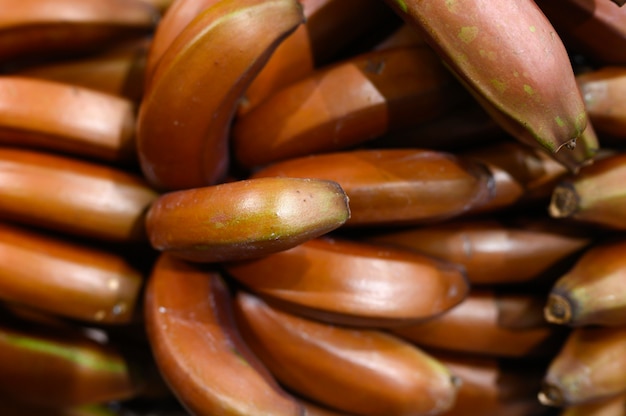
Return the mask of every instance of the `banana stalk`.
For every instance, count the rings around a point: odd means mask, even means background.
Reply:
[[[184,406],[194,415],[248,416],[253,415],[281,416],[285,415],[300,416],[304,413],[299,404],[279,387],[273,377],[251,352],[241,338],[233,318],[230,294],[219,273],[178,260],[164,253],[157,261],[148,282],[145,300],[146,328],[157,364],[173,392]]]
[[[234,306],[235,314],[243,337],[254,352],[261,359],[280,382],[302,395],[327,406],[353,414],[366,416],[431,415],[445,411],[453,405],[457,389],[455,379],[442,364],[413,346],[393,336],[378,331],[365,329],[360,330],[330,325],[297,317],[270,306],[251,294],[238,292]]]
[[[381,248],[375,245],[328,238],[320,238],[303,243],[297,247],[252,261],[224,264],[225,268],[230,275],[253,291],[269,301],[279,304],[282,308],[310,318],[337,324],[371,327],[393,326],[428,319],[443,313],[463,301],[469,289],[463,272],[454,265],[401,250]]]
[[[212,262],[229,261],[260,257],[296,246],[306,241],[327,233],[343,225],[350,215],[347,197],[339,185],[330,181],[293,178],[258,178],[205,187],[172,192],[161,195],[149,208],[146,219],[147,232],[152,246],[159,251],[165,251],[187,260],[201,262]]]

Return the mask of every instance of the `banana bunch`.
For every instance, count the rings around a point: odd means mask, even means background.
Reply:
[[[3,415],[322,416],[626,415],[626,305],[625,216],[626,208],[626,8],[620,0],[516,1],[449,0],[0,0],[0,171],[0,411]]]

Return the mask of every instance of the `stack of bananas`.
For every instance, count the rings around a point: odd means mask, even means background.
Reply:
[[[220,415],[367,416],[626,415],[626,165],[626,8],[620,0],[151,0],[0,0],[0,414],[9,416]]]

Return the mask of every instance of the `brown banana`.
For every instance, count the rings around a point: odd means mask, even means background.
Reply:
[[[0,144],[59,152],[109,162],[129,162],[135,156],[135,116],[133,103],[127,99],[66,83],[19,76],[0,76]]]
[[[574,259],[581,251],[593,241],[590,234],[573,232],[542,220],[514,221],[509,223],[495,219],[468,219],[448,222],[443,224],[408,228],[372,234],[365,239],[369,241],[404,248],[462,265],[470,282],[476,285],[498,285],[533,281],[552,271],[561,262]]]
[[[33,151],[0,147],[0,219],[50,229],[64,233],[102,240],[120,242],[146,241],[144,222],[145,211],[158,194],[147,185],[141,177],[117,168],[63,156]]]
[[[549,207],[549,214],[555,218],[567,218],[579,222],[587,223],[604,228],[615,229],[626,229],[626,212],[623,208],[626,198],[623,185],[626,174],[626,153],[620,152],[595,161],[593,165],[584,167],[577,175],[571,175],[561,180],[553,190]]]
[[[300,4],[295,0],[224,0],[205,10],[187,25],[162,56],[147,89],[140,108],[137,126],[137,140],[139,159],[142,170],[149,183],[161,190],[176,190],[211,185],[224,180],[229,164],[228,143],[231,122],[239,100],[246,88],[280,42],[302,23],[303,17]]]
[[[626,412],[626,394],[622,394],[614,397],[599,401],[581,405],[568,407],[562,410],[559,416],[623,416]]]
[[[440,413],[450,408],[454,401],[457,389],[454,379],[445,367],[425,353],[396,337],[374,330],[340,327],[301,318],[271,307],[255,296],[239,291],[234,305],[235,313],[243,338],[280,382],[302,395],[330,407],[353,414],[366,416],[429,415]]]
[[[202,262],[214,262],[238,260],[260,257],[290,248],[331,231],[344,224],[350,215],[347,197],[339,185],[330,181],[293,178],[260,178],[232,182],[208,187],[176,191],[161,195],[149,208],[146,219],[147,233],[152,246],[159,251],[165,251],[183,259]]]
[[[107,324],[115,324],[128,323],[136,317],[136,307],[143,282],[143,274],[120,255],[111,251],[83,245],[69,239],[50,236],[37,231],[6,224],[0,224],[0,298],[6,302],[13,302],[29,306],[43,311],[88,322]]]
[[[346,149],[371,140],[393,130],[405,128],[435,117],[471,98],[430,49],[425,47],[408,47],[367,52],[320,69],[309,76],[277,91],[253,109],[235,120],[233,127],[233,146],[237,161],[245,167],[256,167],[291,158]]]
[[[577,85],[566,49],[547,18],[532,0],[519,1],[514,4],[507,2],[485,2],[478,0],[461,1],[457,0],[445,1],[387,0],[388,4],[409,24],[419,31],[429,45],[435,49],[450,68],[480,103],[508,132],[521,141],[541,146],[551,153],[555,153],[566,144],[571,145],[584,131],[587,121],[584,103]]]
[[[557,352],[564,338],[565,331],[547,324],[543,319],[542,310],[544,299],[535,295],[518,293],[501,293],[488,289],[474,289],[461,303],[442,315],[422,323],[391,328],[391,332],[422,347],[494,357],[512,357],[523,358],[543,356],[548,357]]]
[[[542,389],[539,395],[539,400],[546,405],[561,407],[573,406],[601,400],[620,394],[626,393],[626,362],[624,352],[626,348],[626,328],[622,327],[609,328],[595,327],[581,327],[573,330],[569,335],[562,348],[553,358],[545,373]]]
[[[291,159],[273,164],[255,172],[251,177],[289,177],[320,178],[338,182],[350,199],[351,216],[346,224],[352,226],[426,223],[445,220],[460,215],[473,207],[482,205],[493,197],[493,179],[490,172],[482,164],[447,153],[420,149],[374,149],[370,150],[356,150],[314,155]]]
[[[397,249],[385,249],[375,245],[325,237],[308,241],[290,249],[252,261],[224,264],[225,268],[230,275],[270,302],[275,302],[285,309],[310,318],[338,324],[372,327],[397,325],[409,322],[421,321],[439,315],[460,303],[467,296],[468,286],[462,271],[454,265]]]
[[[65,56],[91,52],[108,47],[129,39],[145,36],[153,30],[159,18],[159,13],[154,7],[144,2],[133,0],[25,0],[21,1],[1,0],[0,5],[2,12],[0,19],[0,63],[37,58]]]
[[[241,338],[233,318],[230,294],[219,273],[177,259],[167,254],[159,256],[149,280],[145,300],[145,310],[147,330],[154,355],[161,372],[175,394],[188,411],[195,415],[218,415],[230,416],[269,415],[276,416],[287,415],[300,416],[304,414],[301,406],[278,386],[272,376],[251,352]]]
[[[605,65],[609,64],[618,65],[626,64],[626,9],[619,9],[609,0],[570,0],[558,3],[548,0],[535,0],[541,9],[553,25],[569,50],[584,54],[587,58],[591,58],[596,64]]]
[[[589,117],[598,133],[607,138],[619,143],[626,139],[626,85],[626,67],[608,66],[596,70],[583,73],[576,77],[583,96]],[[623,9],[623,13],[626,21],[626,9]]]
[[[584,251],[572,268],[560,277],[550,291],[545,310],[545,317],[550,322],[572,326],[594,325],[611,326],[619,326],[626,325],[626,297],[622,295],[623,288],[626,283],[626,259],[623,254],[626,249],[626,241],[619,240],[597,244]]]

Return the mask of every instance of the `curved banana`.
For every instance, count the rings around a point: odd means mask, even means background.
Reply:
[[[565,261],[573,259],[595,240],[591,233],[569,229],[537,219],[507,221],[488,218],[486,219],[467,219],[421,227],[415,227],[374,233],[366,237],[366,241],[394,246],[411,250],[462,265],[470,282],[476,285],[503,285],[535,281],[552,277],[554,268]]]
[[[207,187],[176,191],[161,195],[149,208],[146,219],[147,232],[152,246],[159,251],[165,251],[183,259],[202,262],[215,262],[239,260],[259,257],[287,249],[329,232],[344,224],[350,214],[347,197],[339,185],[331,181],[291,178],[260,178],[233,182]]]
[[[419,149],[377,149],[371,150],[355,150],[315,155],[290,159],[270,165],[253,173],[251,178],[274,177],[293,177],[326,179],[339,183],[350,199],[351,218],[345,224],[353,226],[425,223],[439,221],[461,215],[474,207],[483,205],[493,198],[493,178],[490,171],[480,163],[448,153]]]
[[[303,79],[275,92],[261,104],[235,120],[232,133],[234,153],[238,162],[245,167],[256,167],[291,158],[346,149],[379,137],[388,132],[413,126],[442,114],[471,98],[441,63],[439,59],[428,47],[408,47],[374,51],[349,58],[315,72]]]
[[[237,321],[244,340],[281,383],[300,394],[323,405],[353,414],[369,416],[430,415],[441,413],[453,405],[457,389],[455,380],[444,366],[427,354],[394,336],[376,330],[341,327],[301,318],[272,307],[253,295],[239,291],[234,306]]]
[[[126,99],[109,94],[70,84],[20,76],[0,76],[0,144],[60,152],[91,159],[97,159],[108,162],[127,163],[134,159],[135,152],[135,115],[133,103]]]
[[[143,284],[142,272],[129,264],[121,255],[108,250],[89,247],[72,240],[49,236],[44,233],[6,224],[0,224],[0,298],[6,302],[13,302],[51,313],[87,322],[106,324],[118,324],[129,323],[137,318],[137,305]]]
[[[87,53],[110,46],[122,41],[147,35],[154,29],[159,17],[158,11],[152,6],[144,2],[133,0],[25,0],[21,1],[1,0],[0,5],[0,64],[13,60],[28,60],[34,58],[66,56],[70,54]]]
[[[145,299],[146,328],[155,358],[164,378],[183,405],[194,415],[248,416],[252,415],[283,416],[303,416],[304,412],[300,405],[279,387],[272,376],[251,352],[241,339],[233,319],[230,294],[220,275],[213,271],[204,269],[164,254],[159,257],[148,282]]]
[[[303,17],[300,4],[295,0],[224,0],[205,10],[188,25],[168,48],[158,64],[141,105],[138,120],[137,144],[140,163],[144,175],[151,184],[160,190],[174,190],[211,185],[223,180],[229,166],[228,141],[230,126],[239,99],[249,84],[281,41],[302,23]]]
[[[462,270],[455,265],[401,250],[381,247],[376,245],[331,238],[319,238],[301,244],[291,249],[255,260],[225,264],[225,270],[252,291],[290,311],[314,319],[337,324],[371,327],[395,326],[432,318],[458,305],[467,295],[469,288]]]
[[[513,4],[506,2],[486,2],[479,0],[422,1],[418,0],[385,0],[407,22],[417,29],[428,44],[432,46],[467,88],[507,131],[524,142],[539,145],[553,154],[566,144],[571,145],[584,131],[587,121],[583,100],[577,87],[572,67],[566,49],[551,24],[533,0],[518,1]]]
[[[547,324],[543,318],[542,310],[544,301],[543,297],[525,293],[506,294],[487,289],[470,291],[466,299],[446,313],[425,322],[391,329],[392,333],[410,341],[421,347],[440,349],[461,353],[476,354],[494,357],[526,358],[535,357],[550,357],[557,352],[567,332]]]
[[[0,219],[46,228],[69,234],[101,240],[121,242],[146,241],[147,237],[144,229],[145,211],[158,195],[138,176],[113,167],[56,155],[32,151],[0,147]]]

